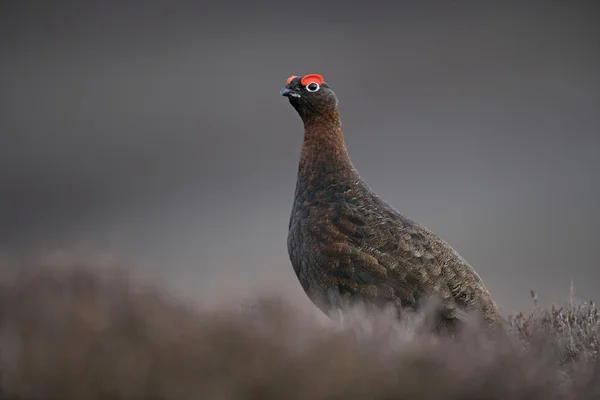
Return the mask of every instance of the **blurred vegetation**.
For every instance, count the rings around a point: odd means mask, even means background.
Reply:
[[[456,338],[438,338],[417,332],[409,323],[395,322],[386,315],[350,318],[344,322],[344,327],[320,321],[281,298],[256,299],[250,306],[203,309],[173,298],[160,288],[145,285],[127,275],[126,270],[72,265],[65,267],[4,269],[0,280],[0,399],[347,399],[600,399],[600,316],[595,304],[571,299],[564,306],[542,309],[536,305],[532,313],[513,316],[509,319],[512,340],[492,339],[473,330],[461,332]]]

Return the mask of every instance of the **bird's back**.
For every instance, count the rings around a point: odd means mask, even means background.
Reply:
[[[324,186],[314,183],[309,190],[297,193],[292,213],[288,238],[288,248],[293,267],[303,287],[314,302],[326,312],[325,308],[345,308],[358,301],[379,306],[390,304],[397,306],[398,311],[418,309],[423,300],[430,299],[439,301],[442,320],[452,321],[463,318],[470,311],[480,312],[484,320],[489,323],[497,322],[500,318],[498,309],[480,278],[466,261],[444,241],[424,227],[399,213],[376,195],[353,170],[353,177],[340,177]]]

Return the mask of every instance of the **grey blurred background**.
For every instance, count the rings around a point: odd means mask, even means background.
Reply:
[[[506,313],[530,306],[529,288],[537,289],[542,302],[565,301],[573,279],[579,297],[600,301],[600,264],[598,253],[600,135],[600,6],[592,0],[532,2],[419,2],[349,4],[345,2],[163,2],[79,3],[4,1],[0,7],[0,253],[10,258],[45,250],[78,251],[91,254],[111,254],[131,261],[139,270],[167,281],[177,292],[201,297],[265,290],[283,292],[299,304],[308,305],[287,257],[286,237],[302,135],[302,122],[279,92],[288,76],[320,72],[338,95],[349,152],[357,169],[378,193],[401,212],[431,229],[457,249],[478,271]]]

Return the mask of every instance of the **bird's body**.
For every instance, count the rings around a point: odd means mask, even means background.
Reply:
[[[304,140],[298,169],[297,182],[288,235],[288,251],[293,268],[302,286],[312,301],[327,315],[333,309],[345,311],[357,301],[379,307],[393,305],[401,315],[405,310],[417,310],[424,299],[439,300],[439,321],[445,324],[464,319],[471,310],[479,312],[484,322],[491,325],[501,320],[499,310],[479,276],[463,258],[446,243],[427,229],[402,215],[380,198],[363,180],[353,166],[346,149],[335,95],[319,75],[308,75],[302,78],[291,77],[281,94],[287,96],[304,121]]]

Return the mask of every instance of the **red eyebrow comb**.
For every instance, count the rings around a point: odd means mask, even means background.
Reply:
[[[324,81],[321,75],[317,74],[308,74],[310,75],[306,75],[301,79],[301,83],[304,87],[311,83],[317,83],[315,84],[321,85]]]
[[[293,79],[297,77],[298,76],[291,75],[293,76],[288,77],[286,81],[286,85],[289,84],[290,84],[290,83]]]

